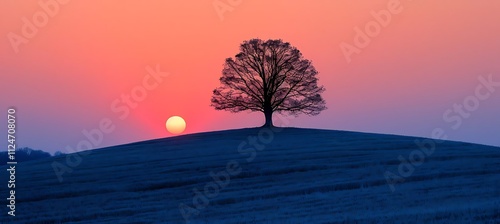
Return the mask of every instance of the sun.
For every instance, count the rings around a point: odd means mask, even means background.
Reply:
[[[182,117],[178,116],[171,116],[166,122],[166,127],[169,132],[173,134],[180,134],[184,131],[186,127],[186,123],[184,119]]]

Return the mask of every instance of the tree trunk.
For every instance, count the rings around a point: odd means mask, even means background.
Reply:
[[[272,116],[273,112],[271,108],[270,110],[266,110],[264,111],[265,119],[265,125],[264,123],[263,127],[273,127]]]

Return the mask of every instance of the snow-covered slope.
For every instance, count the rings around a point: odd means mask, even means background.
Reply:
[[[184,223],[188,220],[192,223],[424,223],[500,223],[500,148],[456,142],[434,142],[420,147],[415,143],[421,138],[338,131],[287,128],[280,131],[254,128],[194,134],[147,141],[95,150],[90,154],[82,157],[82,162],[69,173],[65,173],[60,183],[52,167],[54,161],[67,165],[65,156],[18,164],[16,174],[16,218],[8,218],[5,198],[0,222],[6,223]],[[7,183],[6,166],[2,166],[1,184]],[[1,196],[8,197],[5,187],[1,187]]]

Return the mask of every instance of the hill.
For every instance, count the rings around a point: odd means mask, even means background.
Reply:
[[[23,162],[45,158],[51,157],[51,154],[47,152],[41,151],[43,150],[36,150],[27,147],[23,148],[16,149],[15,156],[17,162]],[[0,152],[0,164],[5,164],[9,161],[9,152],[7,151],[2,151],[4,152]]]
[[[201,133],[140,142],[94,150],[83,156],[81,162],[63,175],[61,183],[54,171],[52,164],[68,165],[66,155],[37,160],[18,164],[16,168],[16,218],[8,217],[6,207],[1,218],[2,223],[186,223],[291,223],[499,223],[500,216],[500,148],[459,142],[426,140],[421,138],[339,131],[290,128],[275,130],[251,128],[246,129]],[[1,196],[7,197],[6,187],[1,187]],[[5,172],[2,176],[2,185],[8,181]]]

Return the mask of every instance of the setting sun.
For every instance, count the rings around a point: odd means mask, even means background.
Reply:
[[[166,123],[166,127],[169,132],[173,134],[180,134],[184,131],[186,127],[186,123],[184,119],[182,117],[178,116],[173,116],[169,118]]]

